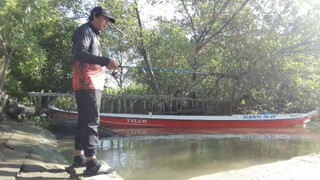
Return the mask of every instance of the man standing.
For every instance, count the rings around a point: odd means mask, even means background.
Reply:
[[[99,37],[101,31],[106,31],[109,23],[115,23],[115,20],[105,8],[100,7],[96,7],[91,10],[88,22],[80,26],[75,32],[73,36],[73,87],[76,99],[78,114],[78,126],[77,133],[75,137],[75,152],[73,164],[74,167],[86,167],[85,174],[88,175],[107,174],[112,172],[115,170],[97,161],[96,156],[98,143],[99,139],[98,134],[98,127],[100,123],[99,112],[102,91],[104,87],[106,68],[114,70],[118,69],[117,63],[113,60],[107,57],[102,56]]]

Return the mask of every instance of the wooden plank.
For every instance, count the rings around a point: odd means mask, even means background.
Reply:
[[[121,113],[121,99],[119,97],[118,102],[118,113]]]
[[[125,99],[122,100],[124,101],[123,106],[124,110],[123,113],[128,113],[127,110],[127,100]]]

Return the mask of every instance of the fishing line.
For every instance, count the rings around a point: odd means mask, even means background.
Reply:
[[[309,121],[309,123],[313,123],[312,124],[317,126],[320,127],[320,124],[316,123],[312,121]]]

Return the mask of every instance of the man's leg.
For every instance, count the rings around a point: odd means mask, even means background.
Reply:
[[[80,148],[83,148],[83,151],[86,158],[86,167],[85,174],[88,175],[107,174],[111,173],[116,170],[106,165],[98,162],[96,158],[97,148],[99,140],[98,133],[98,127],[100,123],[100,119],[99,115],[101,98],[101,90],[88,90],[83,92],[80,96],[76,96],[78,100],[77,102],[79,115],[79,133],[75,141],[78,142],[78,137],[81,141],[81,146],[76,146],[75,144],[76,154],[74,155],[81,155],[82,152]]]
[[[86,122],[86,116],[87,112],[86,111],[87,97],[89,97],[89,92],[85,90],[81,90],[83,91],[77,91],[76,90],[75,95],[77,106],[78,116],[77,129],[75,137],[74,148],[75,149],[74,154],[73,166],[78,167],[84,167],[86,164],[86,159],[84,155],[83,146],[83,141],[82,136],[83,126],[85,126]]]
[[[89,90],[89,96],[87,97],[86,106],[86,113],[85,118],[86,116],[86,122],[83,126],[82,132],[82,136],[84,152],[85,158],[86,156],[88,160],[90,160],[94,159],[97,151],[98,141],[99,143],[98,131],[98,127],[100,123],[100,119],[99,114],[100,110],[101,94],[101,90]]]

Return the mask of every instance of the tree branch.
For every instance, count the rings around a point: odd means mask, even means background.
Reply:
[[[235,17],[244,7],[250,0],[245,0],[241,6],[229,19],[218,31],[214,33],[209,37],[204,39],[198,43],[196,48],[196,52],[198,52],[209,42],[210,42],[211,39],[221,33],[225,28]]]
[[[189,18],[191,25],[192,30],[194,35],[198,34],[196,32],[196,31],[192,16],[191,15],[188,10],[185,4],[184,0],[181,0],[183,7],[187,14]]]

